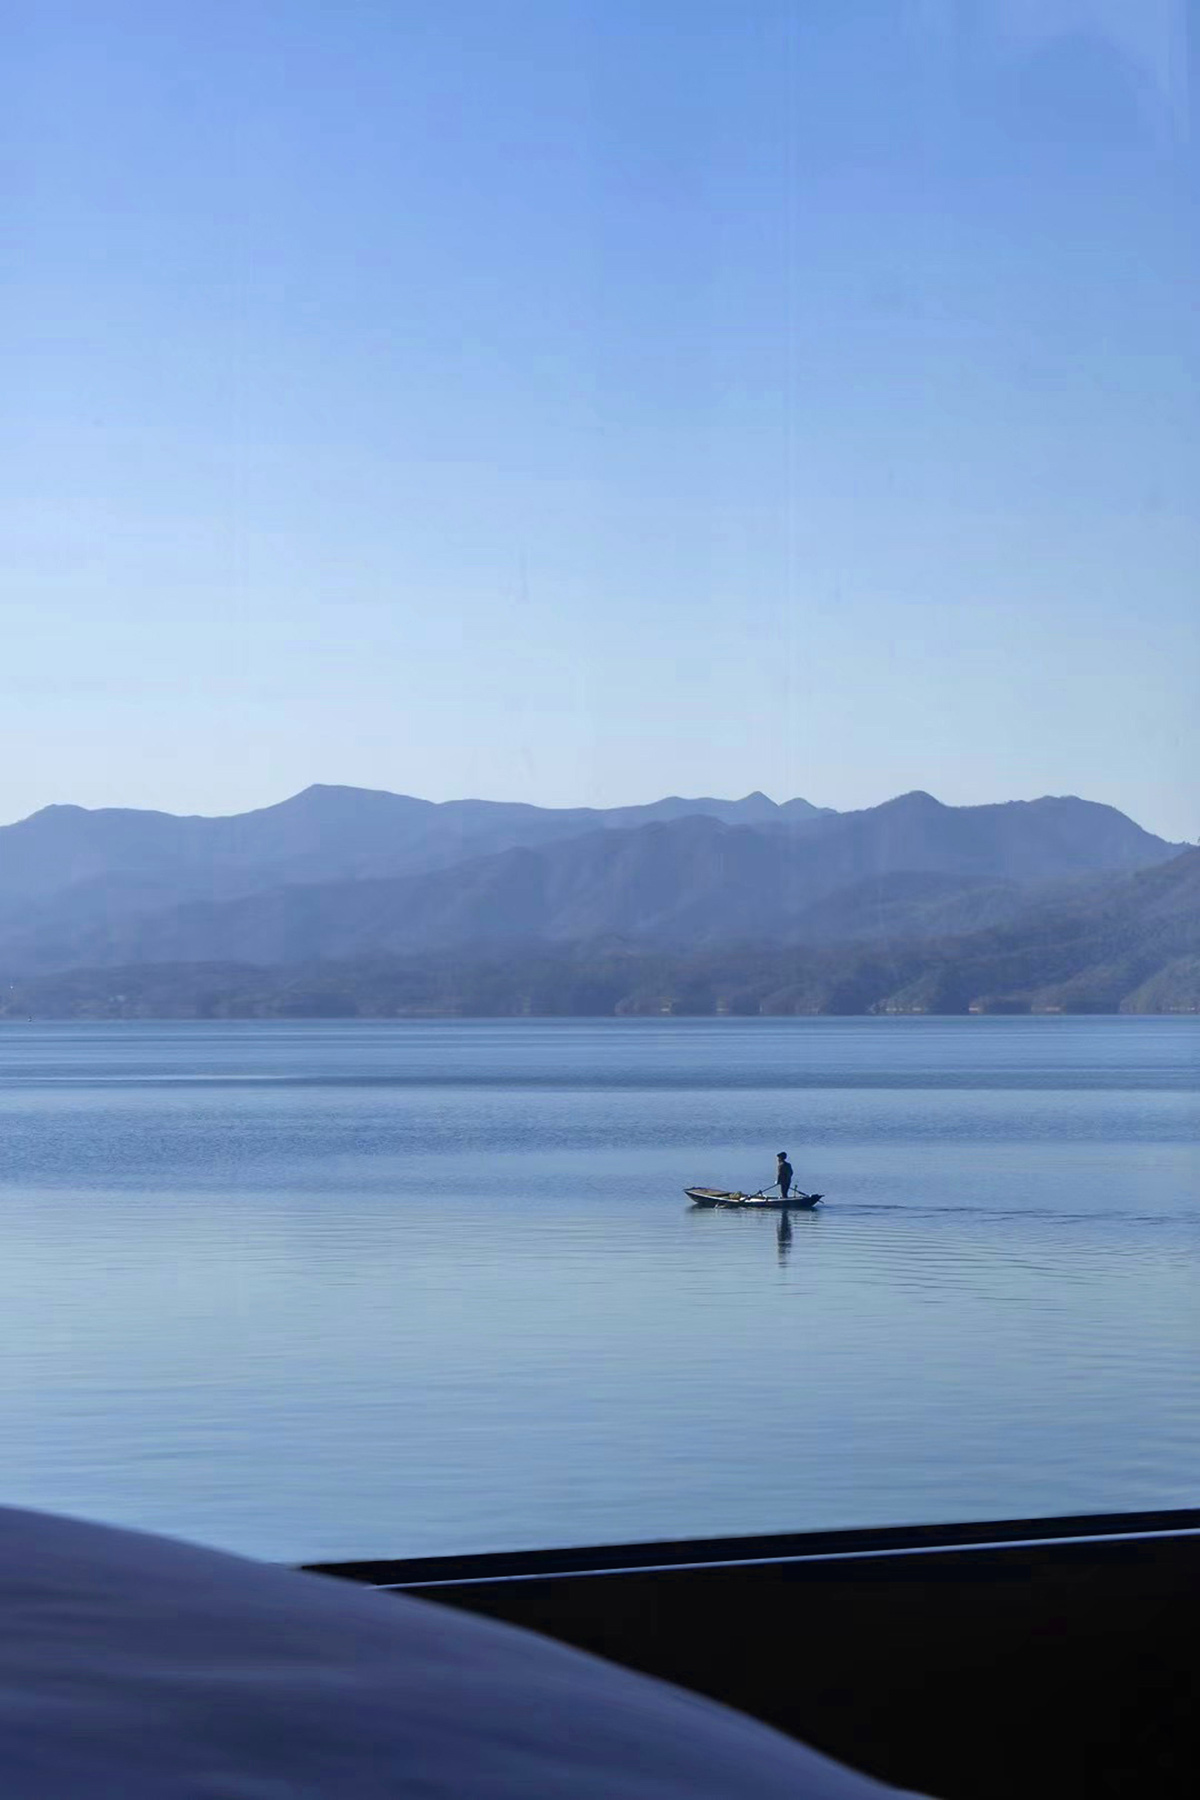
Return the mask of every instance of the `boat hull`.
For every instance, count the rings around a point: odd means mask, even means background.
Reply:
[[[750,1210],[812,1210],[821,1203],[823,1196],[819,1194],[792,1195],[787,1198],[746,1195],[740,1193],[696,1188],[689,1188],[684,1191],[695,1208],[707,1209]]]

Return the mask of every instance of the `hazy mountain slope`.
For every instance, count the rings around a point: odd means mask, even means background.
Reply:
[[[61,966],[65,963],[224,960],[273,963],[384,952],[401,954],[468,943],[521,943],[614,935],[637,937],[656,931],[685,892],[693,905],[722,887],[730,869],[755,899],[770,895],[766,881],[752,879],[756,868],[771,873],[785,844],[711,820],[689,819],[627,832],[598,832],[546,850],[514,849],[449,870],[402,878],[280,888],[224,904],[194,903],[133,921],[106,921],[63,942],[39,931],[0,947],[3,966]],[[769,912],[754,922],[763,929],[772,921]]]
[[[1077,893],[1073,907],[1034,905],[1024,919],[997,930],[929,942],[713,949],[685,956],[584,946],[466,958],[456,952],[405,959],[376,958],[272,968],[210,963],[78,970],[8,983],[0,991],[0,1015],[90,1017],[246,1017],[663,1013],[864,1013],[873,1011],[1062,1010],[1200,1011],[1200,851],[1193,850],[1161,867]]]
[[[915,961],[924,963],[912,979],[875,1003],[885,1010],[961,1011],[970,1007],[1076,1011],[1167,1010],[1189,1007],[1188,967],[1200,950],[1200,850],[1189,850],[1167,863],[1077,894],[1072,903],[1038,904],[1002,929],[941,942]]]
[[[997,925],[1019,915],[1028,906],[1031,887],[1010,881],[971,878],[923,871],[901,871],[877,874],[842,887],[806,906],[794,919],[789,934],[799,941],[818,942],[857,939],[877,941],[956,935]]]
[[[0,938],[0,969],[13,971],[91,964],[211,961],[277,963],[475,947],[610,940],[682,950],[724,942],[927,935],[944,931],[948,921],[980,925],[1019,911],[1023,885],[1079,879],[1166,856],[1170,848],[1111,809],[1069,798],[954,810],[916,793],[857,814],[756,828],[695,816],[624,831],[599,831],[538,848],[513,849],[421,875],[282,887],[224,902],[194,902],[131,918],[115,910],[64,931],[54,907],[24,931],[10,927]]]
[[[1180,848],[1146,832],[1114,808],[1068,796],[953,809],[919,790],[861,812],[836,815],[823,823],[820,834],[822,861],[837,864],[838,884],[903,869],[1018,882],[1044,881],[1145,867],[1165,859]]]

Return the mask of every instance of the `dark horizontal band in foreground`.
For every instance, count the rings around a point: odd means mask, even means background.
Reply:
[[[347,1560],[307,1565],[311,1570],[380,1586],[398,1587],[610,1573],[870,1557],[1059,1543],[1200,1534],[1200,1508],[1060,1516],[1026,1519],[657,1541],[645,1543],[573,1547],[400,1559]]]
[[[902,1789],[960,1800],[1114,1800],[1135,1793],[1191,1800],[1200,1759],[1200,1659],[1193,1623],[1200,1594],[1200,1508],[416,1558],[320,1564],[322,1571],[520,1625],[736,1707]]]

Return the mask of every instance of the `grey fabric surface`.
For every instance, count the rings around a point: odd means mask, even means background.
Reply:
[[[867,1800],[889,1792],[741,1715],[524,1632],[441,1608],[160,1538],[32,1513],[0,1509],[0,1771],[7,1800],[275,1800],[320,1796],[324,1800],[450,1800],[755,1800]]]

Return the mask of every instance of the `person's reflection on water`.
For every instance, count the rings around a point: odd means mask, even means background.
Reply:
[[[780,1214],[777,1231],[777,1245],[779,1264],[785,1265],[793,1243],[793,1231],[790,1213],[784,1209]]]

